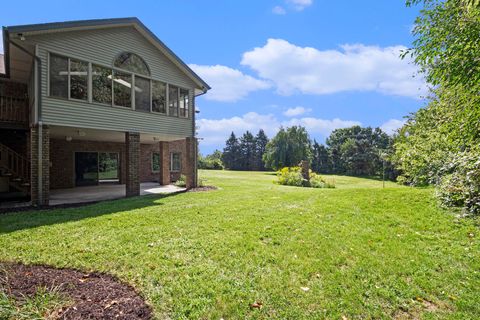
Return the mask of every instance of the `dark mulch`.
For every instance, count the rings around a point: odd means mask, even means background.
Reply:
[[[217,187],[213,186],[204,186],[202,187],[198,187],[189,189],[188,192],[201,192],[208,191],[217,190]]]
[[[24,296],[33,296],[41,287],[50,290],[55,290],[70,299],[73,303],[57,311],[58,319],[121,319],[125,320],[142,319],[152,319],[152,310],[136,292],[133,287],[123,283],[111,275],[99,273],[86,273],[71,269],[58,269],[46,266],[32,266],[10,263],[0,263],[0,287],[16,299],[21,301]]]

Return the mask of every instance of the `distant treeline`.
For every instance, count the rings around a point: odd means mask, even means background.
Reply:
[[[306,129],[300,126],[294,126],[287,128],[281,128],[277,134],[270,141],[262,129],[255,136],[247,130],[239,139],[233,131],[226,141],[223,151],[216,150],[210,155],[199,157],[199,168],[206,169],[250,170],[254,171],[277,170],[285,167],[296,166],[302,160],[308,160],[313,171],[319,173],[344,174],[362,176],[379,176],[385,173],[388,178],[394,179],[396,174],[387,158],[392,149],[392,138],[379,128],[354,126],[349,128],[337,129],[333,131],[326,141],[326,145],[320,144],[315,140],[311,140]]]

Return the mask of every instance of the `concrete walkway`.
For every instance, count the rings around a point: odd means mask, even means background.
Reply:
[[[50,191],[50,198],[49,205],[55,205],[70,204],[90,202],[117,199],[125,197],[125,185],[113,184],[103,184],[105,185],[80,187],[65,189],[56,189]],[[173,185],[165,185],[161,186],[157,183],[141,183],[140,188],[140,195],[157,194],[161,194],[181,192],[186,190],[185,188],[181,188]]]

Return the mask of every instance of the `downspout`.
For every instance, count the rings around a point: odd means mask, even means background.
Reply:
[[[192,135],[194,139],[193,139],[195,143],[194,152],[194,163],[195,169],[194,184],[197,188],[198,186],[198,142],[196,138],[196,98],[207,93],[207,92],[204,88],[204,91],[200,94],[196,96],[194,96],[193,105],[192,120],[193,118],[193,130]]]
[[[36,69],[37,76],[35,97],[35,101],[37,105],[37,116],[34,122],[38,123],[38,156],[37,154],[38,162],[38,177],[37,181],[38,195],[38,199],[43,199],[43,192],[42,188],[43,180],[43,169],[42,162],[43,146],[42,142],[43,138],[43,128],[42,113],[41,76],[41,59],[36,55],[37,47],[35,47],[35,54],[30,53],[28,50],[19,45],[9,38],[8,37],[8,42],[30,56],[34,58],[37,64],[37,71]]]

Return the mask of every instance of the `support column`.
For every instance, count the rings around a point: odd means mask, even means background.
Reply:
[[[36,125],[30,128],[30,149],[31,171],[30,185],[31,191],[31,201],[33,206],[39,207],[48,206],[49,204],[50,176],[50,136],[49,127],[45,125]]]
[[[160,184],[162,185],[166,185],[170,184],[171,181],[170,176],[170,160],[169,147],[169,143],[164,141],[163,141],[159,143],[160,145],[160,173],[159,171],[160,179]]]
[[[185,153],[186,161],[186,166],[185,170],[186,176],[186,189],[194,188],[197,186],[196,181],[196,174],[197,170],[195,160],[196,145],[197,143],[196,138],[191,137],[187,137],[185,143],[186,155]]]
[[[126,197],[136,196],[140,195],[140,181],[139,177],[140,153],[140,134],[136,132],[125,132],[126,156]]]

